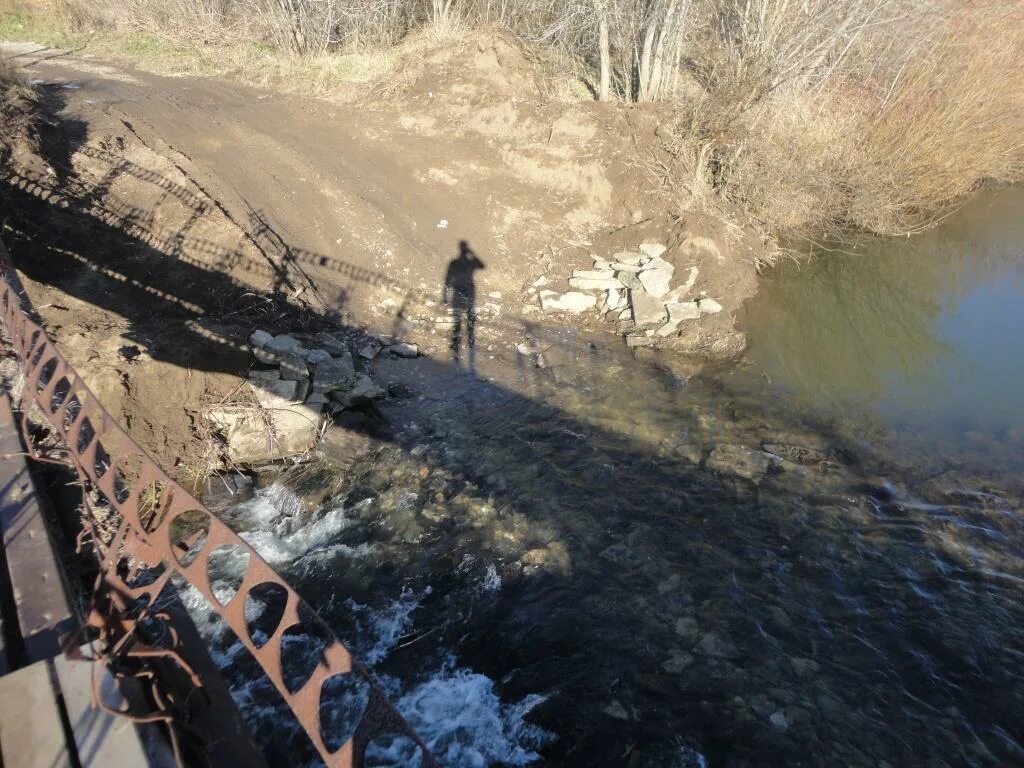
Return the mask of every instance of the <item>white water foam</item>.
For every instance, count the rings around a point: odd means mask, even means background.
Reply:
[[[554,739],[553,735],[525,721],[525,716],[546,698],[540,695],[530,695],[518,702],[505,704],[496,693],[494,681],[484,675],[456,666],[454,658],[449,658],[438,672],[429,679],[397,699],[396,706],[412,728],[418,733],[440,764],[449,768],[482,768],[496,764],[524,767],[540,758],[536,750]],[[373,755],[380,765],[387,765],[381,759],[384,755]]]
[[[250,500],[237,506],[231,516],[244,530],[240,535],[248,543],[271,565],[279,565],[310,557],[322,557],[337,553],[343,553],[352,557],[361,557],[374,551],[374,546],[366,544],[355,547],[330,543],[336,536],[355,522],[348,509],[342,503],[330,508],[307,524],[295,527],[295,519],[301,519],[302,502],[289,490],[277,484],[260,491]]]
[[[435,674],[404,692],[401,680],[381,675],[381,682],[413,729],[420,735],[441,765],[451,768],[477,768],[497,764],[522,767],[540,759],[536,750],[554,739],[553,735],[525,721],[527,714],[545,698],[534,694],[514,703],[503,703],[491,678],[456,665],[454,657],[448,657]],[[248,529],[241,535],[272,565],[288,564],[307,557],[345,549],[357,556],[361,547],[351,548],[329,542],[355,521],[341,504],[303,525],[295,527],[301,507],[299,500],[284,487],[271,486],[229,512],[237,528]],[[357,657],[371,668],[379,664],[408,637],[415,621],[413,614],[430,591],[430,586],[418,594],[407,588],[383,608],[374,608],[348,600],[345,604],[355,619],[356,638],[350,638]],[[225,643],[225,627],[197,590],[184,584],[178,589],[181,599],[207,641],[215,663],[223,670],[234,664],[245,651],[240,642]],[[231,685],[232,696],[254,732],[264,732],[282,721],[266,698],[268,681],[257,679]],[[389,744],[372,744],[368,755],[375,766],[413,766],[411,743],[398,740]],[[502,583],[495,567],[490,564],[483,575],[481,586],[484,590],[499,590]],[[218,564],[221,579],[244,564],[226,560]]]

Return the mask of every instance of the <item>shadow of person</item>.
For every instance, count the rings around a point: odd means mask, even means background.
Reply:
[[[444,280],[443,297],[444,304],[451,309],[453,322],[451,340],[452,360],[461,361],[464,334],[469,365],[472,369],[475,364],[475,285],[474,272],[486,268],[484,264],[470,247],[466,241],[459,241],[459,255],[449,263]]]

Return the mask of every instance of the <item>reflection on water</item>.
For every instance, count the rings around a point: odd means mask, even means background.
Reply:
[[[1024,377],[1024,187],[984,194],[933,231],[912,240],[875,240],[853,253],[822,253],[807,263],[782,265],[763,285],[761,294],[750,308],[751,356],[765,368],[775,383],[824,407],[864,407],[888,418],[895,426],[923,432],[933,438],[952,437],[977,441],[982,434],[1006,441],[1018,453],[1024,446],[1024,405],[1021,394]]]

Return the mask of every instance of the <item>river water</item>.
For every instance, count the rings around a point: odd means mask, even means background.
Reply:
[[[403,385],[411,396],[385,402],[382,419],[363,426],[378,440],[375,454],[347,469],[344,491],[316,510],[302,508],[302,480],[268,486],[222,513],[298,590],[373,669],[444,765],[663,766],[995,766],[1024,764],[1024,633],[1022,542],[1024,410],[1019,397],[1024,370],[1024,189],[985,194],[933,232],[916,239],[868,243],[854,253],[826,253],[769,274],[746,322],[753,344],[745,360],[692,372],[654,356],[635,361],[610,340],[561,331],[538,332],[549,349],[543,368],[512,350],[479,356],[475,373],[439,360],[380,361],[374,375]],[[254,731],[276,765],[306,764],[311,759],[265,684],[258,681],[231,638],[204,624]],[[373,765],[413,764],[397,750],[376,749]]]

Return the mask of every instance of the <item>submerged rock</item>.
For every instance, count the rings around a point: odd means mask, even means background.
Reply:
[[[708,456],[706,464],[708,468],[724,474],[731,474],[751,480],[758,481],[770,470],[777,469],[780,465],[776,456],[763,451],[750,449],[743,445],[717,445]]]

